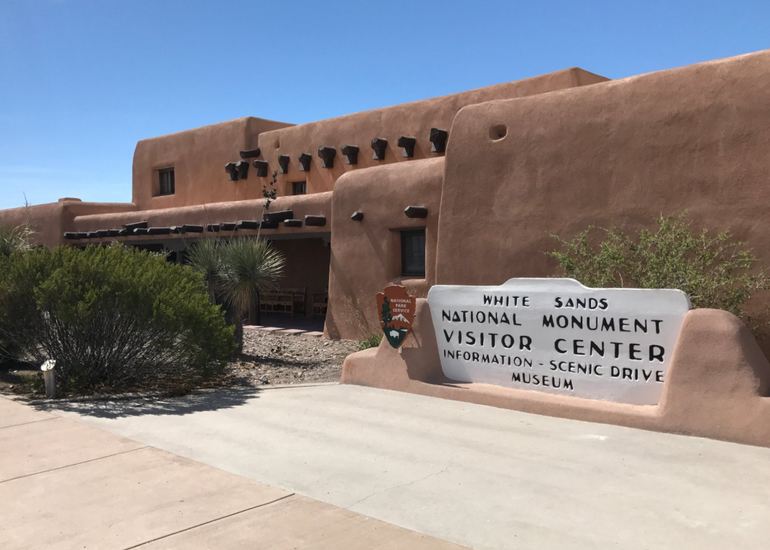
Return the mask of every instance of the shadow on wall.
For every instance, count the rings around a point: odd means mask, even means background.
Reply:
[[[30,403],[36,409],[51,412],[71,412],[81,415],[112,419],[116,418],[149,415],[182,415],[238,407],[248,400],[258,397],[259,389],[252,387],[222,390],[204,390],[182,397],[161,397],[153,398],[134,396],[124,398],[118,397],[100,399],[96,398],[79,400]]]

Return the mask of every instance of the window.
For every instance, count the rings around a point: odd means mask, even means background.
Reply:
[[[302,181],[298,182],[292,182],[292,195],[302,195],[307,193],[306,181]]]
[[[175,194],[175,182],[174,167],[159,170],[158,172],[159,190],[158,195],[171,195]]]
[[[407,276],[425,276],[425,228],[420,229],[401,231],[401,266],[402,275]]]

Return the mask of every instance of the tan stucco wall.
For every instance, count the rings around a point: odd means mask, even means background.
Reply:
[[[207,203],[254,199],[262,196],[262,186],[251,167],[249,179],[232,182],[224,168],[226,163],[240,160],[239,151],[255,148],[259,132],[287,126],[283,123],[250,117],[245,117],[231,121],[140,141],[136,146],[133,163],[133,202],[142,210],[177,207]],[[157,170],[174,166],[176,194],[167,196],[157,196]]]
[[[34,243],[51,247],[64,243],[63,233],[67,231],[73,231],[74,217],[95,212],[121,212],[130,211],[135,208],[132,204],[110,203],[90,203],[82,202],[77,199],[61,199],[57,202],[10,209],[0,210],[0,225],[13,227],[21,225],[29,225],[34,233]]]
[[[770,51],[520,99],[491,102],[462,108],[454,122],[446,160],[446,173],[442,196],[437,257],[437,282],[443,284],[498,284],[514,276],[540,276],[554,274],[555,263],[543,253],[555,247],[551,234],[570,236],[589,225],[652,224],[657,216],[687,210],[698,225],[719,229],[729,229],[755,249],[765,265],[770,265],[770,244],[766,224],[768,183],[770,176],[770,111],[766,95],[770,85]],[[497,142],[490,138],[490,127],[506,125],[508,134]]]
[[[344,175],[338,180],[333,193],[332,246],[329,293],[330,303],[326,326],[329,335],[336,338],[364,338],[380,331],[375,304],[375,294],[390,282],[404,284],[412,295],[424,297],[435,279],[434,269],[439,207],[443,174],[444,158],[435,158],[359,170]],[[400,230],[426,227],[426,273],[424,278],[401,277]],[[403,210],[410,205],[428,207],[427,218],[407,218]],[[363,211],[364,219],[360,222],[349,219],[354,211]]]
[[[279,175],[279,193],[286,194],[291,192],[291,181],[307,181],[308,193],[332,190],[334,183],[342,174],[361,169],[396,162],[403,162],[439,156],[431,151],[429,132],[432,127],[449,130],[457,111],[467,105],[496,99],[522,97],[572,87],[606,81],[606,78],[578,68],[572,68],[532,78],[500,84],[466,92],[333,118],[262,133],[257,139],[263,158],[269,162],[271,172],[278,169],[278,156],[290,155],[289,173]],[[329,146],[338,149],[333,169],[324,169],[317,153],[320,146]],[[399,136],[412,136],[417,138],[414,159],[405,159],[397,143]],[[385,159],[381,161],[372,159],[371,140],[376,137],[388,139],[388,147]],[[340,148],[347,144],[358,146],[360,151],[357,166],[346,165]],[[301,153],[309,153],[313,158],[309,172],[300,171],[298,158]]]

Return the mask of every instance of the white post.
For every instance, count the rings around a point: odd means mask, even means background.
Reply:
[[[54,368],[56,364],[56,360],[48,360],[40,367],[43,374],[45,387],[46,397],[50,399],[54,398],[56,393],[56,381]]]

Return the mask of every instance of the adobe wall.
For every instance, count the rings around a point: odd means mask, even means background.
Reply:
[[[261,132],[287,126],[285,123],[249,117],[239,119],[163,136],[139,141],[135,149],[133,163],[133,202],[142,210],[178,207],[207,203],[262,198],[262,185],[251,169],[251,178],[232,182],[224,167],[228,162],[240,160],[239,151],[256,148],[257,135]],[[176,185],[175,195],[157,196],[157,169],[174,166]]]
[[[258,142],[264,160],[269,162],[271,172],[278,169],[278,156],[288,155],[290,160],[288,173],[279,175],[279,194],[291,194],[291,181],[307,181],[308,193],[331,191],[335,181],[343,174],[354,170],[397,162],[436,157],[437,153],[432,153],[429,138],[430,128],[449,129],[458,110],[467,105],[502,98],[512,98],[540,94],[545,92],[606,81],[606,78],[578,68],[572,68],[540,76],[432,99],[408,103],[285,128],[260,134]],[[333,169],[323,168],[317,151],[320,146],[335,147],[337,151]],[[406,159],[397,144],[400,136],[414,136],[417,140],[413,159]],[[371,140],[376,137],[388,139],[388,145],[384,161],[372,159]],[[347,166],[340,150],[346,144],[359,146],[358,165]],[[313,156],[308,173],[301,171],[298,158],[303,152]]]
[[[33,239],[36,244],[52,247],[64,243],[63,233],[67,231],[72,231],[73,221],[76,216],[96,212],[123,212],[133,210],[134,206],[130,204],[112,203],[86,203],[76,199],[64,198],[57,202],[10,209],[0,210],[0,225],[13,227],[21,225],[29,225],[34,233]]]
[[[369,168],[345,174],[337,182],[333,193],[331,258],[329,290],[329,308],[326,324],[327,334],[333,338],[361,339],[381,331],[376,313],[375,296],[387,283],[395,282],[404,285],[413,296],[425,297],[431,285],[435,283],[434,265],[444,158],[435,158]],[[426,227],[426,273],[424,278],[401,277],[400,229]],[[427,218],[407,218],[403,210],[410,205],[428,207]],[[350,217],[356,210],[365,213],[362,221],[354,221]]]
[[[34,233],[34,243],[53,246],[61,241],[64,229],[64,212],[60,203],[49,203],[38,205],[0,210],[0,226],[9,227],[15,227],[28,224]]]
[[[688,211],[698,226],[732,230],[738,238],[746,240],[767,267],[770,263],[770,241],[766,225],[768,177],[770,170],[770,112],[766,95],[770,85],[770,51],[529,97],[470,106],[461,110],[452,126],[441,205],[436,271],[438,284],[498,284],[512,277],[548,276],[556,272],[556,264],[544,254],[556,246],[551,234],[569,237],[592,224],[600,226],[652,224],[658,215]],[[504,137],[496,139],[503,126],[508,129]]]

